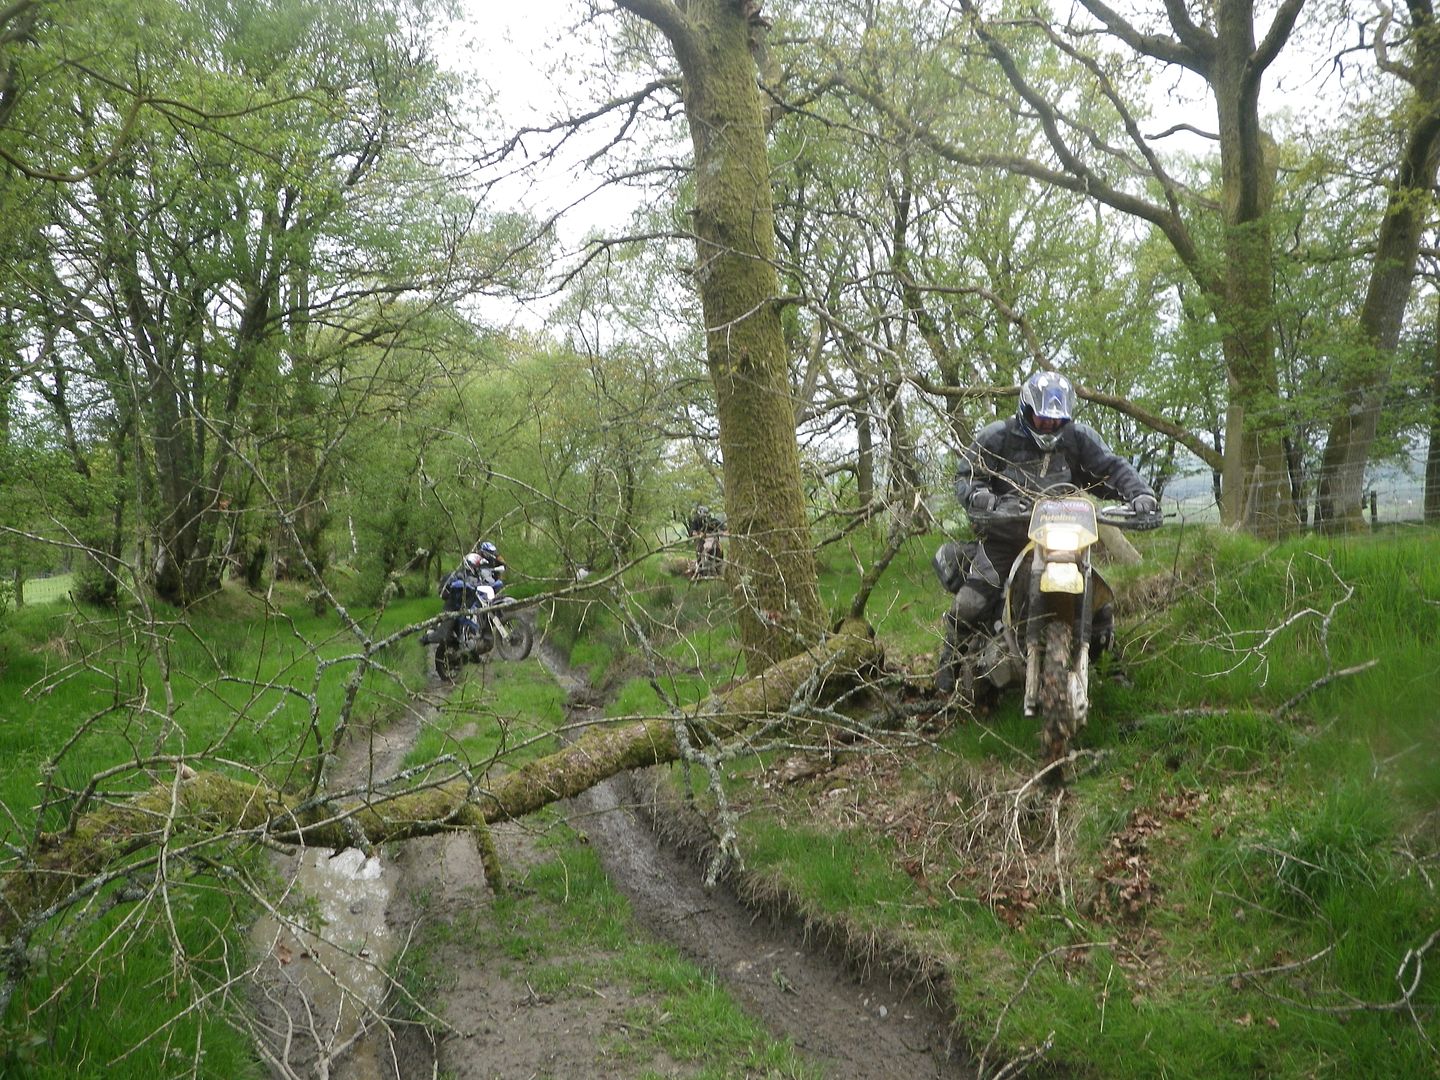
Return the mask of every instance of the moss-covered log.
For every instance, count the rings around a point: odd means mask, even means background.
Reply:
[[[878,660],[878,650],[863,622],[851,622],[813,650],[780,663],[708,701],[694,716],[650,718],[615,727],[594,727],[565,748],[497,778],[491,787],[473,787],[463,779],[394,795],[377,794],[344,803],[322,803],[214,772],[202,772],[80,816],[69,833],[45,836],[28,866],[5,873],[0,890],[0,933],[8,939],[20,925],[128,870],[141,871],[153,863],[163,842],[172,854],[183,848],[255,838],[307,846],[340,849],[362,842],[372,846],[455,830],[473,831],[483,854],[487,844],[486,825],[527,815],[553,802],[572,797],[625,770],[679,759],[678,725],[684,724],[694,742],[701,743],[734,734],[763,718],[785,711],[805,684],[845,683]]]

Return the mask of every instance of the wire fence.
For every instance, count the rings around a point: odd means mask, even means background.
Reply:
[[[1418,448],[1396,462],[1376,469],[1364,493],[1362,511],[1373,525],[1423,522],[1425,501],[1424,478],[1426,455],[1424,448]],[[1220,513],[1211,482],[1211,473],[1196,462],[1196,467],[1187,470],[1166,486],[1162,501],[1167,512],[1174,511],[1184,520],[1200,523],[1219,522]],[[1306,510],[1306,522],[1313,526],[1314,494],[1312,490]]]

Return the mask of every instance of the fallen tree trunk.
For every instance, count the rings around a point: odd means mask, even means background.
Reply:
[[[0,934],[10,940],[0,952],[13,952],[36,926],[78,900],[93,896],[120,881],[153,874],[162,857],[172,860],[222,844],[251,840],[337,849],[381,844],[456,830],[473,831],[483,854],[490,847],[486,825],[527,815],[553,802],[572,797],[624,770],[677,760],[681,757],[680,728],[698,745],[733,735],[761,720],[785,712],[803,689],[824,698],[826,685],[853,685],[855,674],[878,662],[880,653],[864,622],[851,620],[818,647],[779,663],[706,702],[695,715],[648,718],[617,727],[595,727],[562,749],[493,780],[463,776],[397,793],[372,793],[346,801],[313,799],[211,771],[199,772],[81,815],[67,832],[44,836],[26,865],[6,872],[0,890]]]

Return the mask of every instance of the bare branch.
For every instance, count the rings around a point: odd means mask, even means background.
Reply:
[[[694,32],[680,9],[670,0],[615,0],[618,7],[646,20],[659,29],[670,41],[685,67],[686,57],[695,53],[697,48]]]
[[[1277,12],[1269,30],[1257,50],[1247,62],[1248,81],[1256,83],[1265,70],[1272,64],[1289,38],[1306,0],[1284,0]]]
[[[1179,40],[1142,33],[1117,12],[1099,0],[1080,0],[1082,6],[1104,25],[1108,31],[1136,51],[1168,64],[1178,65],[1205,76],[1213,63],[1215,42],[1213,37],[1194,23],[1184,5],[1176,0],[1166,0],[1167,13]]]

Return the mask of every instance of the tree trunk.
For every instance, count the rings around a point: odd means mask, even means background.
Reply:
[[[1273,250],[1269,219],[1279,158],[1273,141],[1260,129],[1258,108],[1259,74],[1251,61],[1256,51],[1252,5],[1246,0],[1227,0],[1216,5],[1214,64],[1208,77],[1216,101],[1219,131],[1224,229],[1225,266],[1219,314],[1224,328],[1222,342],[1230,391],[1226,423],[1225,460],[1222,493],[1222,520],[1267,538],[1278,537],[1292,528],[1296,520],[1290,505],[1283,442],[1285,423],[1274,357]]]
[[[874,497],[874,455],[872,427],[868,397],[853,413],[857,438],[856,464],[857,510],[869,507]]]
[[[1440,161],[1440,36],[1427,7],[1410,4],[1416,27],[1413,58],[1408,70],[1413,90],[1406,144],[1388,200],[1360,322],[1361,354],[1347,373],[1332,415],[1322,460],[1317,505],[1317,522],[1326,532],[1339,533],[1366,528],[1362,511],[1365,475],[1378,430],[1380,416],[1407,305],[1409,301],[1421,237],[1433,205],[1433,190]]]
[[[620,0],[620,6],[654,22],[670,39],[683,74],[682,94],[694,152],[696,263],[695,274],[705,319],[707,364],[715,388],[731,547],[727,571],[738,606],[738,621],[748,669],[755,672],[816,638],[823,621],[794,430],[795,411],[777,295],[773,210],[762,103],[751,48],[752,25],[737,0],[691,0],[682,8],[666,0]]]
[[[1424,522],[1428,524],[1440,524],[1440,300],[1436,302],[1436,339],[1433,346],[1431,375],[1429,387],[1430,416],[1424,490]]]

